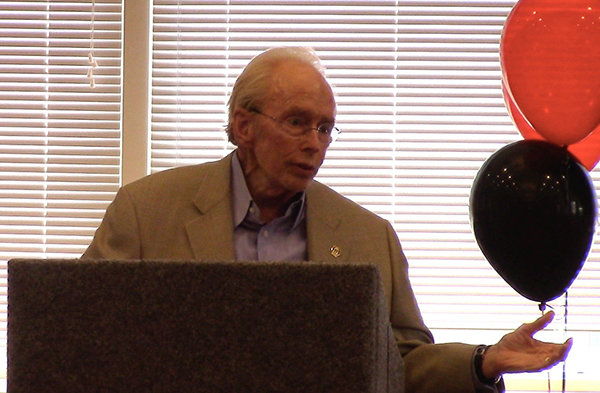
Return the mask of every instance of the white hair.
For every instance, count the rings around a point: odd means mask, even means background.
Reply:
[[[325,69],[322,65],[320,59],[312,49],[308,47],[277,47],[269,49],[253,58],[238,77],[233,87],[229,101],[228,123],[226,130],[229,141],[235,145],[236,143],[232,128],[234,111],[238,108],[250,109],[254,107],[259,101],[267,98],[268,90],[270,85],[268,81],[271,77],[275,68],[282,62],[291,60],[311,66],[324,76]]]

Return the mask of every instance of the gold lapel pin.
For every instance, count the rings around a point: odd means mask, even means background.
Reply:
[[[339,246],[335,246],[335,245],[330,248],[330,252],[333,257],[336,258],[340,257],[341,253],[341,249]]]

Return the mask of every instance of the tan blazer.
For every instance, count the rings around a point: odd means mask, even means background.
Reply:
[[[112,259],[150,259],[224,261],[234,260],[233,227],[231,192],[231,154],[221,160],[205,164],[176,168],[148,176],[121,188],[112,204],[108,208],[104,218],[83,258]],[[309,261],[331,263],[371,263],[379,267],[388,303],[391,323],[406,367],[406,392],[460,392],[493,391],[485,388],[477,390],[472,368],[472,359],[475,346],[460,344],[431,345],[433,338],[423,322],[408,279],[408,265],[395,232],[388,222],[340,195],[321,183],[314,181],[307,189],[307,244]]]

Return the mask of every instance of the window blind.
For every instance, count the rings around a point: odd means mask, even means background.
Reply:
[[[12,258],[77,257],[85,250],[108,204],[112,200],[120,182],[121,94],[121,0],[101,0],[86,2],[33,0],[16,2],[8,1],[0,2],[0,284],[0,345],[4,354],[0,357],[0,370],[6,370],[6,262]],[[92,72],[95,87],[91,88],[88,76],[94,60],[98,63]]]
[[[227,119],[226,104],[234,80],[251,58],[271,46],[304,45],[313,47],[323,61],[338,102],[337,124],[344,132],[330,148],[317,179],[390,221],[397,231],[410,264],[410,278],[426,322],[440,341],[494,343],[505,333],[538,316],[537,305],[517,295],[490,267],[476,245],[469,221],[468,200],[474,177],[485,160],[502,146],[521,139],[505,109],[500,85],[499,42],[503,25],[515,1],[501,0],[322,1],[298,0],[274,1],[241,1],[157,0],[153,2],[151,108],[151,171],[158,171],[175,166],[215,160],[230,152],[223,129]],[[579,335],[570,358],[571,370],[593,380],[589,358],[600,349],[600,300],[595,296],[600,288],[600,248],[597,240],[584,267],[569,293],[569,335]],[[600,185],[598,170],[591,173],[596,185]],[[561,341],[561,337],[550,331],[550,340]],[[548,389],[544,382],[532,390]],[[561,299],[555,304],[559,316]],[[552,324],[559,331],[561,322]]]

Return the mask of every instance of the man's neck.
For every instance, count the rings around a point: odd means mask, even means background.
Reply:
[[[253,196],[253,200],[256,204],[260,210],[260,219],[265,223],[269,223],[274,220],[285,215],[290,205],[296,201],[301,197],[302,193],[299,193],[294,195],[290,198],[285,199],[285,203],[282,203],[282,198],[270,199],[259,201]]]
[[[277,218],[284,216],[289,206],[298,199],[301,194],[286,190],[278,190],[270,185],[268,180],[260,175],[254,175],[252,165],[246,162],[247,158],[238,148],[238,157],[248,191],[252,199],[260,210],[260,217],[263,222],[268,223]]]

